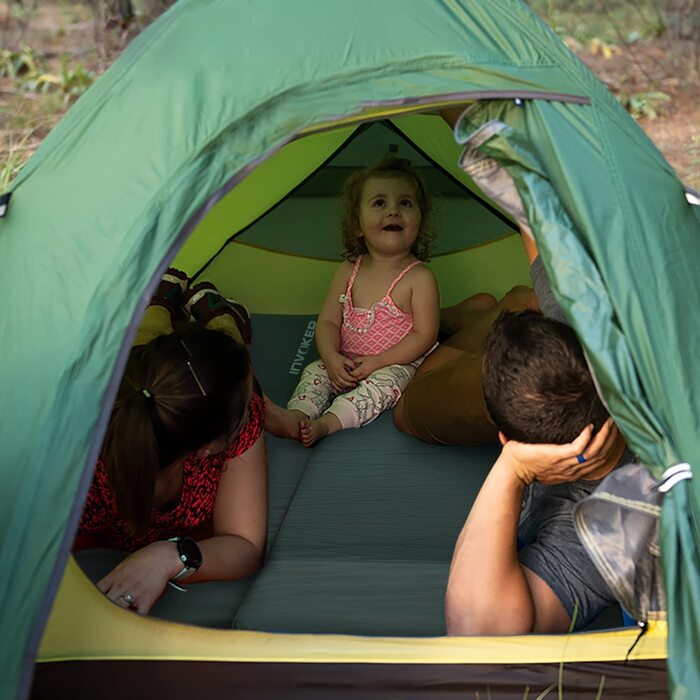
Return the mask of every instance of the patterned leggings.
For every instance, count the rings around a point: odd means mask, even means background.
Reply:
[[[288,409],[299,410],[313,420],[325,413],[331,413],[337,417],[343,429],[362,427],[376,419],[382,412],[395,406],[399,400],[405,388],[424,358],[407,365],[394,364],[372,372],[365,380],[360,381],[355,388],[339,395],[332,385],[323,362],[318,360],[310,364],[305,368],[300,381],[287,405]]]

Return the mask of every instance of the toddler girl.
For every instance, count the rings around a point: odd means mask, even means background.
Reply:
[[[306,367],[286,410],[266,401],[266,428],[275,435],[299,439],[307,448],[327,435],[342,429],[361,427],[375,419],[383,411],[396,405],[404,389],[427,354],[435,345],[439,322],[439,295],[434,277],[422,261],[428,258],[432,237],[427,227],[430,204],[424,185],[407,160],[387,156],[377,165],[354,174],[345,185],[342,236],[346,259],[334,276],[316,326],[316,341],[321,359]]]

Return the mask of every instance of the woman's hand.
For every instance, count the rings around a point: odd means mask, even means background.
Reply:
[[[355,358],[354,362],[355,364],[354,368],[351,372],[352,376],[358,381],[364,380],[373,372],[385,366],[378,358],[380,356],[364,356]]]
[[[530,484],[535,481],[551,485],[571,482],[586,478],[591,479],[601,478],[609,471],[608,462],[619,434],[618,429],[610,417],[596,435],[592,435],[593,425],[586,426],[573,442],[564,445],[546,444],[527,444],[514,441],[506,441],[503,448],[502,456],[525,484]]]
[[[344,392],[355,387],[357,383],[351,372],[355,367],[355,362],[340,353],[333,353],[326,357],[322,358],[329,376],[331,382],[334,388],[340,393]]]
[[[147,614],[152,606],[162,593],[169,580],[179,573],[182,567],[175,542],[157,541],[131,554],[106,576],[98,582],[97,586],[111,601],[124,608],[130,608],[143,615]]]

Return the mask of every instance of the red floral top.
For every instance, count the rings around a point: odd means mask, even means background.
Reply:
[[[104,463],[99,458],[81,519],[74,549],[83,549],[89,547],[105,547],[133,551],[155,541],[188,534],[211,523],[218,486],[225,462],[245,452],[257,441],[263,431],[264,407],[262,398],[254,393],[249,406],[247,423],[228,448],[218,453],[199,458],[193,452],[184,460],[181,496],[178,505],[163,511],[154,508],[149,529],[144,536],[136,537],[129,534],[126,522],[116,511],[113,492],[109,484]]]

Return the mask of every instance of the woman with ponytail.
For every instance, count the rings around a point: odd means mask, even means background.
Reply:
[[[145,315],[120,385],[79,528],[74,548],[107,547],[133,552],[97,584],[113,602],[145,615],[169,583],[181,589],[181,582],[246,578],[262,565],[267,525],[267,457],[262,437],[264,408],[262,396],[255,384],[246,343],[250,341],[250,319],[242,306],[225,301],[212,286],[205,283],[188,290],[185,274],[169,269]]]

